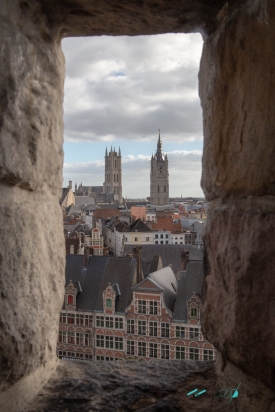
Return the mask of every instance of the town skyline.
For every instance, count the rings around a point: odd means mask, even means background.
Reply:
[[[202,123],[197,81],[202,42],[200,34],[171,35],[108,38],[104,36],[99,38],[79,39],[66,39],[62,44],[66,59],[66,73],[64,111],[64,187],[71,180],[79,185],[102,185],[104,181],[104,157],[106,148],[121,148],[122,158],[122,179],[123,197],[134,198],[143,198],[150,195],[150,160],[156,149],[159,127],[164,151],[169,156],[170,196],[191,196],[202,197],[203,193],[200,187],[202,144]]]

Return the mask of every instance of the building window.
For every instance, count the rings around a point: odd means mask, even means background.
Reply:
[[[104,317],[102,316],[97,316],[96,319],[96,326],[99,327],[104,327]]]
[[[112,306],[112,299],[111,298],[107,298],[106,301],[106,307],[111,308]]]
[[[161,233],[160,238],[163,239],[163,234],[162,235]]]
[[[191,348],[189,348],[189,359],[194,360],[199,360],[199,349]]]
[[[157,358],[157,344],[155,343],[149,343],[149,357],[153,358]]]
[[[146,313],[146,301],[144,300],[138,300],[138,313]]]
[[[149,237],[146,237],[146,241],[149,241]]]
[[[203,355],[204,361],[211,360],[213,360],[213,350],[208,350],[204,349],[203,351]]]
[[[102,335],[96,335],[96,346],[99,347],[104,347],[104,336]]]
[[[168,241],[166,241],[166,244],[168,244]]]
[[[69,313],[68,314],[68,324],[75,324],[75,314]]]
[[[176,326],[176,337],[179,338],[185,338],[185,327],[180,326]]]
[[[160,244],[163,244],[163,241],[160,241]]]
[[[169,359],[169,345],[166,345],[162,344],[161,347],[161,359]]]
[[[96,360],[99,361],[104,361],[105,360],[104,356],[96,356]]]
[[[158,313],[158,302],[156,301],[150,301],[149,304],[149,312],[150,314],[154,314],[157,315]]]
[[[76,314],[76,324],[79,325],[84,325],[84,315]]]
[[[92,335],[91,333],[86,333],[85,336],[85,340],[84,345],[87,346],[93,346],[93,342]]]
[[[141,335],[146,335],[146,321],[138,321],[138,334]]]
[[[180,346],[176,346],[176,359],[185,359],[185,348]]]
[[[127,354],[130,355],[134,355],[134,346],[135,342],[133,341],[127,341]]]
[[[169,323],[161,323],[161,336],[164,337],[168,337],[169,339]]]
[[[134,323],[135,321],[131,319],[127,319],[127,333],[132,334],[134,334]]]
[[[68,305],[69,304],[73,304],[73,296],[72,295],[68,295],[67,298]]]
[[[197,318],[198,314],[198,312],[197,308],[193,308],[193,306],[190,310],[192,319],[193,318]]]
[[[92,360],[93,356],[92,354],[84,354],[85,359],[90,360]]]
[[[77,331],[76,336],[76,344],[80,345],[84,345],[84,334],[82,333],[78,333]]]
[[[105,327],[108,328],[113,328],[113,318],[109,317],[106,317],[105,322]]]
[[[67,332],[65,331],[59,331],[59,340],[58,338],[59,343],[66,343],[66,336]]]
[[[108,348],[113,349],[113,336],[105,336],[105,347]]]
[[[115,318],[115,329],[123,329],[123,319],[121,318]]]
[[[167,233],[165,237],[167,238],[165,239],[168,239],[169,235]]]
[[[60,323],[65,324],[67,323],[66,317],[66,313],[61,313],[60,316]]]
[[[135,239],[136,243],[138,240],[138,238],[136,236]]]
[[[115,337],[115,349],[122,350],[123,350],[123,338],[121,337]]]
[[[158,241],[155,241],[155,244],[158,244]]]
[[[75,333],[73,332],[68,332],[68,343],[74,344],[75,342]]]
[[[189,333],[189,339],[191,339],[198,340],[199,338],[199,329],[197,328],[190,328]]]
[[[150,320],[149,325],[149,335],[152,336],[158,336],[157,323],[158,322],[151,322]]]
[[[138,342],[138,356],[146,356],[146,342]]]
[[[158,239],[158,234],[155,234],[155,238]]]

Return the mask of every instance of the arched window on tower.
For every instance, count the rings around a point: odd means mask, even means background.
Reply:
[[[164,185],[164,192],[166,192],[166,185]]]

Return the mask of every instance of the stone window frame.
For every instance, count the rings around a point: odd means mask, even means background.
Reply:
[[[170,359],[170,345],[168,344],[161,344],[161,359]]]
[[[158,358],[158,344],[153,342],[149,342],[149,357],[152,358]]]
[[[123,323],[123,318],[121,317],[115,317],[114,320],[114,327],[115,329],[119,329],[120,330],[124,328]]]
[[[192,360],[199,360],[199,348],[191,348],[193,347],[189,348],[189,359]]]
[[[213,349],[203,349],[203,359],[204,361],[213,360],[214,358],[214,353]]]
[[[149,336],[152,336],[157,337],[158,335],[158,322],[156,321],[149,321]]]
[[[96,327],[103,327],[104,329],[104,323],[105,325],[104,320],[104,316],[98,316],[97,314],[96,319]]]
[[[106,316],[105,319],[105,328],[112,329],[114,328],[114,318],[112,317]]]
[[[186,359],[186,351],[184,346],[176,346],[175,351],[175,359],[177,360],[181,360]]]
[[[138,299],[137,301],[138,307],[138,313],[141,314],[146,314],[147,312],[147,304],[146,300],[142,299]]]
[[[149,300],[149,314],[158,315],[159,311],[159,301],[155,300]]]
[[[144,320],[138,320],[138,335],[142,335],[142,336],[146,335],[146,321]]]
[[[198,327],[190,327],[189,330],[189,339],[195,340],[199,340],[199,332],[200,332]]]
[[[186,336],[186,330],[185,326],[176,326],[175,331],[175,337],[178,338],[185,338]]]
[[[123,350],[123,337],[121,337],[115,336],[114,343],[116,344],[114,345],[116,350]]]
[[[138,341],[138,356],[141,356],[146,357],[146,342],[144,341]]]
[[[127,333],[132,334],[136,333],[135,332],[135,320],[133,319],[127,319]]]
[[[133,340],[127,340],[126,343],[126,347],[127,347],[126,351],[127,355],[135,355],[135,341]]]
[[[161,322],[161,337],[165,337],[169,338],[170,336],[170,323],[168,322]]]
[[[191,307],[190,310],[190,317],[193,318],[197,318],[198,316],[198,308],[196,307]]]

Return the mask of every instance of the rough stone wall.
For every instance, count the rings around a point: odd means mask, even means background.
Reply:
[[[29,376],[28,391],[34,394],[54,367],[58,325],[58,314],[62,301],[64,277],[64,239],[62,227],[62,217],[59,200],[61,194],[63,154],[62,148],[63,134],[62,108],[64,73],[64,60],[60,42],[56,42],[55,33],[49,27],[38,3],[34,1],[22,2],[11,0],[1,0],[0,5],[0,56],[1,66],[0,89],[0,185],[1,189],[0,216],[0,360],[0,393],[4,392],[25,376]],[[11,410],[16,410],[16,402],[23,406],[26,394],[26,385],[22,383],[11,392],[7,392],[7,397],[13,398],[15,405]],[[5,395],[0,398],[0,409],[5,407]]]
[[[275,95],[273,91],[275,87],[275,62],[274,55],[275,33],[275,2],[268,1],[247,1],[245,5],[232,13],[223,12],[219,29],[205,40],[200,71],[200,95],[203,109],[204,135],[202,186],[210,205],[205,233],[206,251],[206,281],[203,297],[203,333],[213,343],[223,356],[225,364],[229,361],[248,374],[259,379],[274,390],[275,386],[275,354],[274,350],[275,334],[275,279],[274,275],[275,261],[274,233],[275,229]]]
[[[202,185],[210,204],[210,209],[205,238],[207,249],[207,275],[203,299],[203,332],[217,347],[223,358],[218,364],[219,375],[234,380],[245,372],[248,383],[252,376],[274,389],[274,285],[274,171],[274,32],[275,6],[273,0],[153,0],[98,1],[74,0],[0,0],[0,55],[1,67],[0,90],[0,184],[1,188],[0,239],[1,290],[0,311],[0,366],[1,370],[0,391],[0,410],[20,410],[38,390],[56,365],[55,350],[58,327],[58,314],[62,303],[64,264],[64,244],[61,212],[58,201],[61,194],[63,152],[62,147],[63,132],[62,111],[64,72],[64,60],[60,44],[62,37],[87,35],[130,35],[198,31],[203,33],[205,41],[200,73],[200,94],[203,108],[205,140]],[[42,228],[47,219],[47,227]]]

